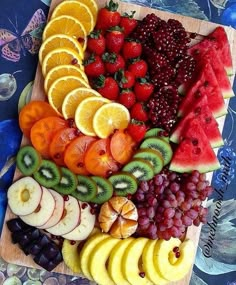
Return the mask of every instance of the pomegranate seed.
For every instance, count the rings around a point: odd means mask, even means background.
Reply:
[[[139,275],[142,279],[143,278],[145,277],[145,272],[140,272]]]
[[[96,214],[96,209],[95,208],[91,208],[90,211],[91,214],[94,215]]]
[[[55,159],[60,159],[61,158],[61,154],[60,153],[56,153],[54,156]]]
[[[69,200],[69,196],[68,195],[64,195],[63,197],[64,201],[68,201]]]
[[[76,243],[76,241],[72,241],[74,240],[70,241],[71,246],[72,245],[75,245]]]
[[[74,119],[70,118],[66,121],[68,121],[68,124],[71,129],[74,125]]]
[[[82,209],[84,209],[88,207],[88,204],[87,203],[83,203],[82,205]]]
[[[100,150],[99,153],[99,155],[104,155],[106,153],[105,150]]]
[[[127,199],[131,200],[132,198],[132,194],[128,194],[127,197]]]
[[[108,177],[113,174],[112,170],[108,170],[106,173],[107,178]]]
[[[175,253],[175,257],[178,258],[180,257],[180,252],[179,251]]]
[[[78,62],[78,61],[75,57],[71,62],[72,65],[76,65]]]
[[[173,251],[174,253],[179,252],[179,246],[178,248],[177,246],[173,248]]]
[[[77,166],[82,168],[83,166],[84,168],[84,163],[80,162],[77,164]]]

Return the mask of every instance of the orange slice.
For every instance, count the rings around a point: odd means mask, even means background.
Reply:
[[[44,88],[46,92],[47,93],[49,89],[53,82],[57,80],[58,78],[71,75],[74,76],[79,77],[88,83],[88,79],[85,73],[80,67],[73,65],[60,65],[51,69],[46,75],[44,82]]]
[[[76,39],[71,36],[66,35],[62,34],[55,34],[46,39],[42,44],[39,51],[39,60],[41,64],[43,60],[48,53],[53,50],[57,48],[69,48],[73,50],[79,54],[82,59],[84,58],[84,52],[82,47],[80,43]]]
[[[90,10],[93,16],[94,22],[95,23],[96,23],[98,11],[98,6],[95,0],[76,0],[79,1],[81,3],[85,4]]]
[[[118,103],[110,103],[105,105],[98,109],[98,110],[94,116],[93,121],[93,128],[97,136],[101,138],[106,138],[111,134],[117,129],[126,129],[130,120],[130,115],[128,109],[124,106]]]
[[[89,97],[99,96],[100,97],[101,96],[98,92],[93,89],[89,88],[85,88],[81,87],[83,88],[78,88],[70,92],[65,98],[62,105],[62,113],[65,119],[74,118],[75,116],[75,112],[79,104],[85,99]]]
[[[48,100],[50,104],[57,112],[61,114],[62,110],[62,104],[67,94],[73,90],[80,87],[89,87],[87,82],[86,82],[80,78],[75,76],[64,76],[54,81],[50,88],[48,92]]]
[[[74,1],[73,0],[69,1],[64,1],[59,4],[54,10],[51,17],[53,19],[59,16],[66,15],[72,16],[73,17],[80,21],[84,27],[87,35],[93,30],[95,24],[93,16],[89,8],[84,4],[78,1]]]
[[[94,132],[93,125],[93,118],[97,110],[103,105],[110,102],[111,101],[103,97],[97,97],[99,96],[95,97],[90,97],[83,100],[78,106],[75,113],[75,123],[77,127],[83,134],[92,136],[96,136],[96,133]]]

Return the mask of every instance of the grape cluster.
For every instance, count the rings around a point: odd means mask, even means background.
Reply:
[[[192,225],[198,226],[202,223],[206,223],[208,210],[202,206],[202,202],[212,193],[213,189],[209,184],[205,174],[201,174],[197,171],[187,174],[178,174],[165,169],[161,173],[156,175],[153,179],[141,182],[137,191],[132,198],[138,209],[138,221],[137,236],[141,236],[153,239],[158,238],[168,240],[172,237],[180,238],[185,234],[186,228]]]

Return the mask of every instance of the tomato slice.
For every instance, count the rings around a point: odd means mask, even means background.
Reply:
[[[39,151],[41,155],[45,158],[50,158],[50,154],[49,147],[53,137],[58,130],[69,127],[68,126],[68,122],[65,120],[61,118],[52,116],[53,117],[48,117],[41,119],[35,123],[31,129],[30,136],[32,145],[33,145],[35,149]]]
[[[84,158],[87,151],[87,150],[92,143],[96,141],[96,138],[88,136],[83,135],[77,138],[76,138],[68,145],[64,154],[64,161],[66,165],[73,173],[77,174],[88,175],[89,173],[85,166],[84,162]]]
[[[22,108],[19,114],[19,125],[24,135],[29,138],[30,136],[30,131],[35,122],[43,118],[51,116],[57,116],[59,117],[58,113],[46,102],[42,101],[31,101],[26,105]]]
[[[125,164],[130,160],[134,153],[134,150],[136,146],[136,144],[135,142],[130,135],[123,130],[119,130],[115,132],[111,139],[111,146],[110,144],[111,153],[114,159],[121,164]]]
[[[111,154],[110,147],[110,139],[108,138],[106,139],[100,139],[95,142],[90,146],[85,155],[85,159],[84,160],[86,169],[92,174],[95,175],[106,177],[110,175],[114,172],[118,171],[119,167],[117,162],[114,159]]]
[[[64,166],[65,166],[64,159],[64,153],[66,149],[66,148],[71,142],[74,139],[78,136],[77,130],[74,128],[65,128],[58,130],[54,135],[50,144],[49,149],[50,155],[51,157],[57,165]]]

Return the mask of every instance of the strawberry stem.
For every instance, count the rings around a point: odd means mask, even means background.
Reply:
[[[114,2],[112,1],[114,0],[110,0],[108,4],[105,6],[109,11],[113,12],[117,11],[118,7],[118,3]]]

